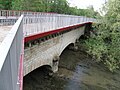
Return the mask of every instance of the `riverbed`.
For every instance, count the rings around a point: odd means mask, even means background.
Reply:
[[[91,57],[86,53],[83,51],[79,42],[79,50],[77,51],[69,50],[68,48],[64,50],[64,51],[60,57],[59,68],[58,72],[54,73],[52,76],[48,76],[45,71],[44,68],[39,68],[30,73],[26,76],[24,78],[23,90],[120,90],[120,70],[117,70],[117,71],[113,73],[108,70],[102,63],[98,63],[91,59]]]

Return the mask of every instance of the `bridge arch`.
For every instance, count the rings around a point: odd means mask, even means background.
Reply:
[[[64,46],[64,49],[63,47],[59,55],[54,57],[53,59],[52,66],[52,70],[53,72],[57,72],[58,70],[59,63],[60,61],[60,57],[62,53],[63,53],[66,48],[73,49],[75,47],[75,43],[71,42],[70,42]]]
[[[53,72],[57,72],[58,70],[59,63],[60,61],[60,57],[62,53],[63,51],[64,53],[64,51],[67,47],[70,48],[75,46],[75,43],[71,42],[67,43],[63,48],[62,46],[62,49],[59,54],[58,56],[54,56],[52,63],[52,70]]]
[[[69,42],[61,51],[59,55],[60,57],[61,55],[67,47],[68,48],[70,49],[70,48],[75,46],[75,43],[71,42]]]
[[[39,69],[43,70],[43,72],[47,75],[51,75],[52,72],[53,74],[52,67],[51,65],[43,65],[39,67],[36,69],[41,68]]]
[[[33,76],[35,74],[36,77],[36,73],[40,73],[38,75],[41,75],[42,73],[42,76],[49,76],[49,77],[53,75],[52,67],[49,65],[43,65],[33,70],[26,75],[24,76],[24,80],[27,76],[31,75],[29,76]],[[38,77],[39,77],[40,76],[38,76]]]
[[[46,70],[52,70],[52,66],[47,64],[46,65],[42,65],[35,69],[42,68]]]
[[[73,42],[68,42],[61,50],[59,54],[59,57],[61,55],[64,50],[68,47],[74,47],[75,45],[75,41]]]

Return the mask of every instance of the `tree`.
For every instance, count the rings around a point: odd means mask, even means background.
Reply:
[[[90,36],[92,37],[86,41],[86,44],[88,48],[89,48],[88,53],[92,53],[93,57],[98,61],[101,61],[110,69],[108,70],[113,71],[117,69],[118,67],[119,69],[120,61],[120,20],[119,22],[120,18],[120,0],[109,0],[107,4],[106,4],[104,9],[106,10],[104,11],[107,11],[105,16],[100,20],[99,24],[95,25],[97,30],[97,35],[95,36],[94,34]]]
[[[12,0],[0,0],[0,9],[4,9],[7,10],[11,9],[12,4]]]
[[[66,0],[14,0],[12,3],[12,9],[19,10],[28,10],[32,11],[47,12],[53,12],[62,13],[66,13],[68,8],[69,8],[69,6]]]
[[[12,9],[15,10],[27,10],[31,11],[44,12],[53,12],[63,14],[79,15],[82,16],[94,17],[95,18],[98,14],[98,12],[95,12],[93,8],[94,7],[90,7],[87,9],[79,9],[76,7],[70,7],[67,1],[68,0],[13,0],[12,5]]]
[[[52,4],[51,5],[51,12],[61,13],[62,14],[66,14],[68,12],[69,6],[66,0],[54,0]]]

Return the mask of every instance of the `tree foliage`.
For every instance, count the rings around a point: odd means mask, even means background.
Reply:
[[[8,0],[0,0],[0,9],[5,9],[6,10],[11,9],[12,5],[12,1]]]
[[[110,71],[113,71],[117,69],[118,67],[119,69],[120,61],[120,0],[109,0],[107,4],[105,6],[104,10],[107,11],[105,16],[99,21],[99,24],[93,25],[96,27],[93,29],[96,29],[97,35],[92,34],[90,40],[89,38],[86,42],[86,46],[87,45],[89,49],[88,53],[91,53],[93,56],[97,61],[101,61],[105,63],[104,64],[108,67]]]

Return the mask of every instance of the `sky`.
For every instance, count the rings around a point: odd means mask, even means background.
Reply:
[[[106,1],[108,0],[67,0],[71,7],[76,6],[79,8],[84,9],[86,9],[88,6],[93,5],[94,9],[94,10],[99,12],[100,10],[100,9],[105,2]]]

